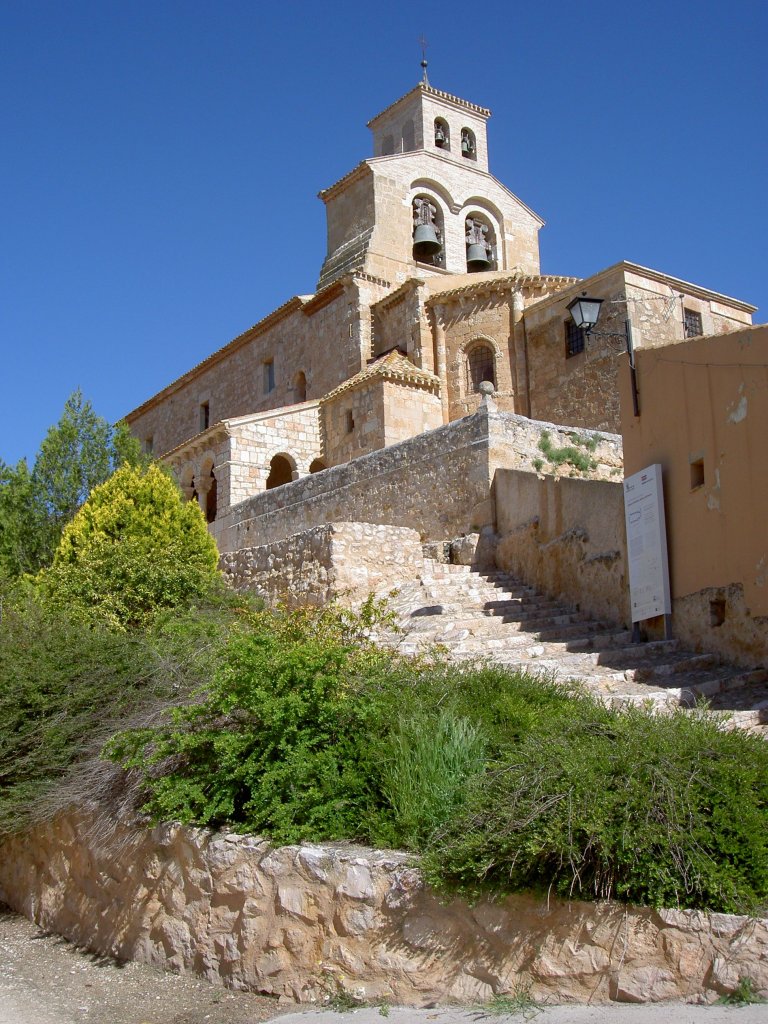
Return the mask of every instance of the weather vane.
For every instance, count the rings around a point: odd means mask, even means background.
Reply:
[[[428,44],[427,39],[422,35],[419,41],[422,52],[422,57],[421,66],[423,70],[423,83],[427,85],[429,84],[427,74],[427,69],[428,63],[426,57],[427,46]]]

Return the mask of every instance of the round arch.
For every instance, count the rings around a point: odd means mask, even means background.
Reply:
[[[421,177],[412,181],[409,190],[409,202],[412,202],[418,193],[423,192],[429,194],[432,198],[440,200],[444,207],[443,214],[453,211],[456,205],[454,200],[447,188],[436,180],[425,177]]]
[[[269,469],[266,484],[266,489],[272,489],[290,482],[298,477],[298,473],[296,461],[294,457],[288,453],[284,452],[278,452],[273,455],[269,462]]]
[[[474,336],[459,349],[461,363],[460,386],[460,393],[463,398],[479,393],[481,382],[488,379],[496,389],[498,385],[498,368],[501,351],[496,341],[485,335],[479,334]]]

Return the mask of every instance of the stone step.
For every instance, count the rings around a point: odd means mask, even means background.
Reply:
[[[633,644],[631,631],[591,617],[553,598],[547,597],[508,573],[490,570],[476,573],[467,567],[435,563],[420,582],[406,584],[392,602],[407,632],[393,641],[403,653],[419,653],[437,643],[455,660],[479,659],[563,682],[571,681],[607,702],[618,706],[635,702],[650,702],[657,707],[691,706],[703,698],[738,709],[739,725],[768,733],[768,669],[745,671],[723,663],[717,656],[686,651],[676,639]],[[755,709],[749,702],[750,688],[764,695],[765,709]]]

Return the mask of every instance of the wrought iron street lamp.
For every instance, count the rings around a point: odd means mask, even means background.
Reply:
[[[640,415],[631,320],[627,318],[624,322],[624,332],[595,332],[594,328],[598,321],[603,299],[588,297],[584,291],[581,296],[574,299],[566,306],[577,328],[584,330],[586,336],[603,337],[618,337],[624,339],[629,359],[633,405],[633,410],[636,417]]]

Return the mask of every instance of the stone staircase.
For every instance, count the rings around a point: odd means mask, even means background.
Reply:
[[[631,702],[692,706],[704,697],[714,712],[728,712],[733,725],[768,734],[768,669],[743,669],[726,663],[714,654],[698,654],[684,648],[676,639],[633,644],[630,632],[545,596],[503,571],[472,571],[469,567],[426,560],[422,580],[405,584],[389,602],[403,631],[397,643],[402,653],[416,653],[438,643],[456,660],[478,658],[514,669],[524,669],[561,682],[572,680],[613,705]]]

